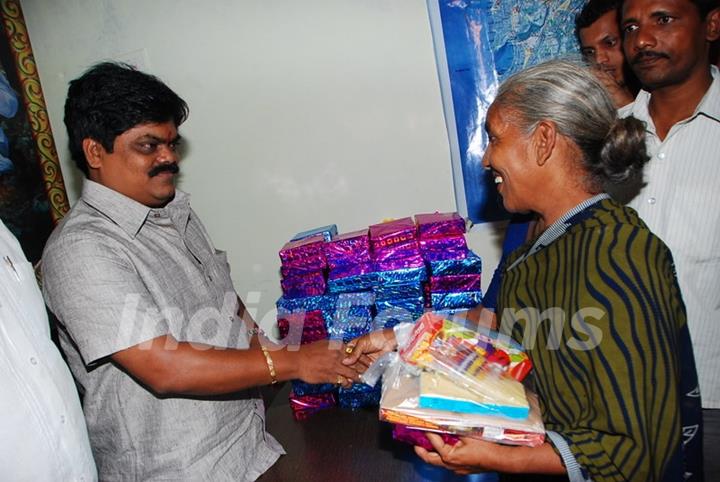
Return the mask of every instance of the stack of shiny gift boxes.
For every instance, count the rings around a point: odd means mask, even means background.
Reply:
[[[346,342],[372,331],[391,327],[401,322],[413,322],[427,310],[450,312],[471,308],[481,302],[480,278],[481,272],[481,258],[468,249],[465,237],[465,221],[456,213],[423,214],[373,225],[366,229],[338,235],[336,225],[314,229],[297,235],[280,250],[283,295],[277,302],[279,335],[283,343],[295,345],[328,338]],[[301,419],[318,410],[338,404],[346,408],[378,406],[381,388],[358,384],[347,389],[330,384],[309,384],[295,380],[289,401],[296,418]]]

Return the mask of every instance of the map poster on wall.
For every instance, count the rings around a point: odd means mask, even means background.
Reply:
[[[574,19],[585,0],[547,0],[532,2],[517,0],[427,0],[451,152],[456,200],[459,212],[470,218],[473,224],[506,219],[509,215],[503,208],[490,174],[482,168],[482,159],[487,141],[484,126],[486,112],[496,93],[499,84],[508,76],[526,67],[554,58],[577,54],[579,50],[574,32]]]

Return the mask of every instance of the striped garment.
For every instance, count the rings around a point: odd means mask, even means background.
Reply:
[[[580,467],[595,481],[627,480],[638,481],[682,480],[685,470],[682,443],[681,402],[685,393],[680,374],[693,386],[697,384],[684,307],[675,276],[671,254],[665,245],[650,232],[634,211],[606,198],[574,216],[565,234],[505,272],[499,296],[498,314],[502,329],[524,344],[534,364],[535,388],[540,398],[546,428],[562,434]],[[526,244],[509,256],[505,266],[510,266],[531,247]],[[699,411],[698,397],[694,408]]]

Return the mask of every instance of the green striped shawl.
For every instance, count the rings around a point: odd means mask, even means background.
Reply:
[[[505,273],[500,291],[498,312],[502,330],[525,343],[534,365],[535,388],[539,395],[546,428],[562,434],[578,462],[595,481],[628,480],[663,480],[666,464],[680,449],[681,424],[678,397],[678,332],[686,323],[685,311],[675,276],[671,254],[662,241],[651,233],[634,211],[611,200],[604,200],[587,209],[585,218],[552,243]],[[505,266],[510,266],[530,245],[525,245],[510,255]]]

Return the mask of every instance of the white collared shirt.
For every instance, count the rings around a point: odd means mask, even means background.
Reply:
[[[659,139],[648,110],[650,93],[641,90],[634,102],[618,111],[620,117],[633,116],[647,123],[647,153],[652,156],[644,171],[645,188],[628,204],[635,209],[651,230],[667,244],[672,252],[684,301],[687,309],[688,323],[693,343],[702,398],[703,408],[720,408],[720,287],[720,74],[717,68],[712,66],[713,82],[691,117],[674,125],[663,141]]]
[[[32,266],[26,259],[17,241],[1,221],[0,224],[0,384],[0,480],[8,482],[23,481],[41,482],[48,481],[97,481],[96,469],[89,444],[87,431],[77,391],[68,367],[50,338],[49,324],[42,296],[37,285]]]

